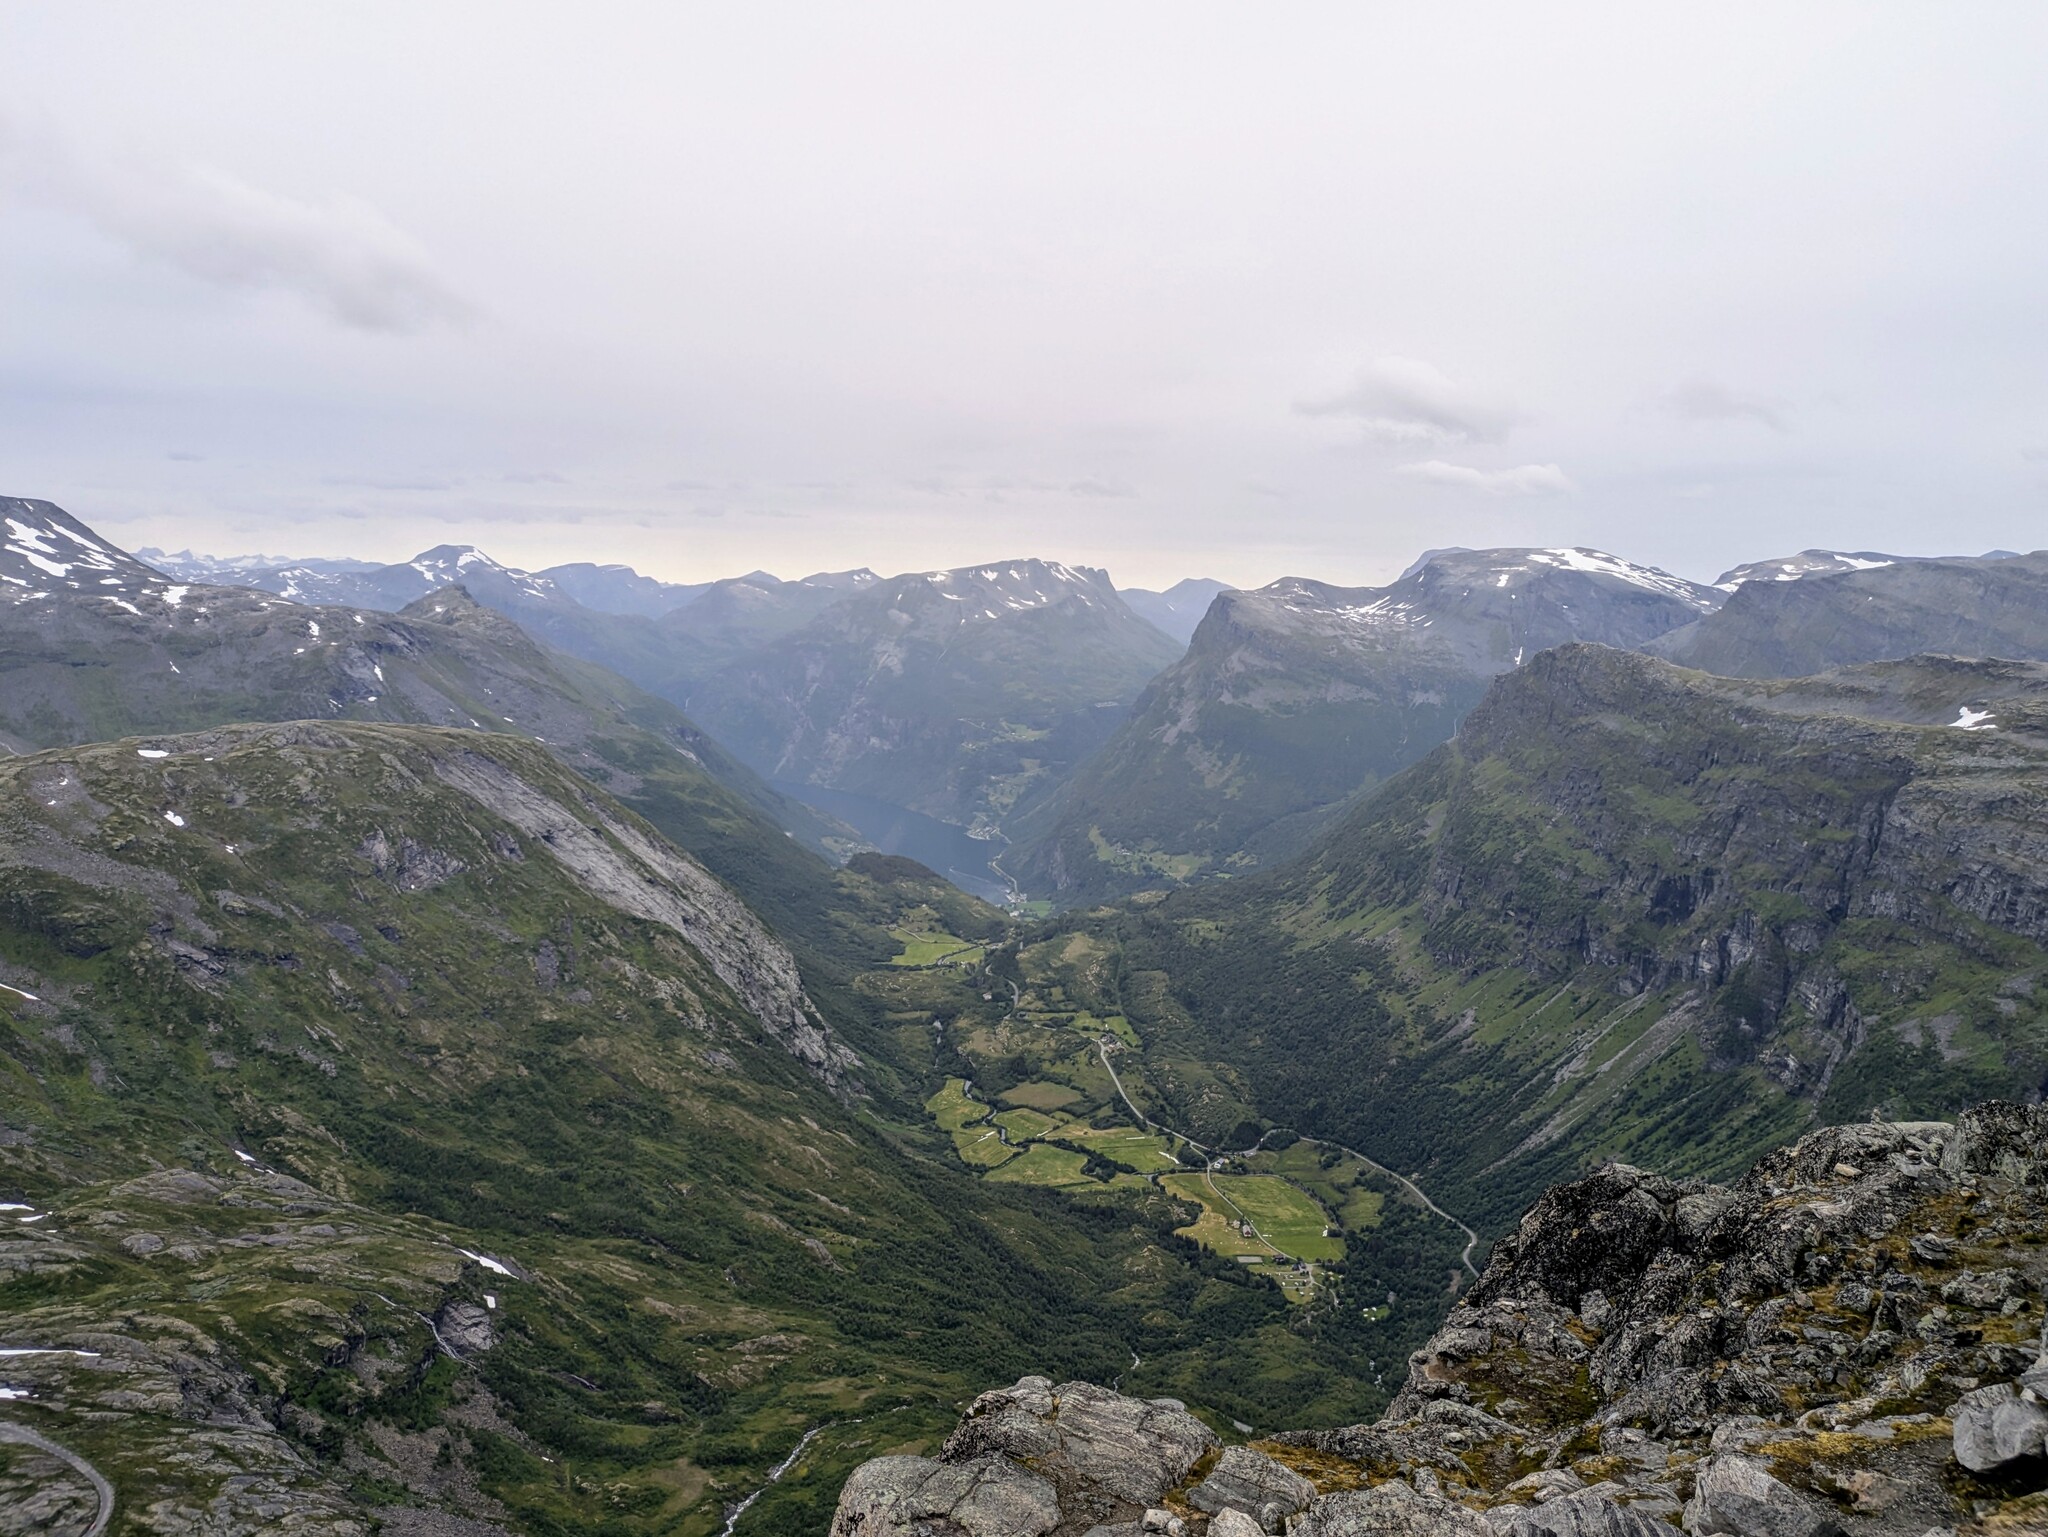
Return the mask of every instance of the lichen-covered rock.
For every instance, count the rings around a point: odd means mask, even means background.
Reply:
[[[976,1400],[941,1454],[950,1461],[996,1452],[1045,1470],[1061,1488],[1064,1502],[1154,1505],[1169,1491],[1179,1486],[1202,1455],[1218,1445],[1216,1435],[1174,1400],[1138,1400],[1085,1383],[1071,1382],[1054,1387],[1042,1377],[1025,1377],[1012,1389],[986,1393]]]
[[[1494,1537],[1494,1529],[1478,1512],[1437,1495],[1423,1494],[1404,1482],[1390,1482],[1372,1488],[1339,1492],[1317,1499],[1289,1529],[1290,1537]]]
[[[1697,1537],[1843,1537],[1840,1525],[1827,1513],[1771,1475],[1766,1464],[1759,1458],[1736,1454],[1715,1457],[1700,1467],[1694,1498],[1685,1508],[1685,1527]]]
[[[2024,1459],[2048,1456],[2048,1408],[2013,1383],[2001,1383],[1967,1392],[1952,1412],[1954,1454],[1960,1465],[1974,1472],[1990,1471]]]
[[[1307,1479],[1268,1456],[1245,1446],[1226,1447],[1209,1473],[1189,1494],[1189,1504],[1211,1514],[1231,1509],[1252,1516],[1264,1530],[1277,1531],[1281,1520],[1306,1507],[1315,1496],[1315,1486]]]
[[[1219,1444],[1212,1432],[1174,1400],[1144,1401],[1080,1382],[1054,1385],[1045,1377],[1027,1376],[1011,1387],[979,1396],[936,1458],[886,1457],[865,1464],[846,1482],[834,1517],[832,1537],[1073,1537],[1096,1529],[1106,1533],[1168,1532],[1183,1523],[1159,1502],[1186,1483],[1196,1464]]]
[[[844,1486],[830,1530],[832,1537],[1044,1537],[1060,1524],[1061,1511],[1051,1483],[1001,1456],[992,1454],[953,1463],[908,1455],[874,1459],[858,1467]]]
[[[1604,1488],[1578,1490],[1531,1507],[1499,1506],[1487,1511],[1487,1519],[1498,1537],[1673,1537],[1669,1524],[1635,1507],[1617,1503]]]
[[[1208,1537],[1264,1537],[1263,1527],[1252,1517],[1239,1510],[1227,1507],[1213,1514],[1209,1527]]]

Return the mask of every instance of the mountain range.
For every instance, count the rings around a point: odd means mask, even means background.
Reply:
[[[1141,617],[1102,573],[1034,559],[883,579],[863,568],[786,582],[764,572],[689,587],[655,582],[621,566],[566,565],[530,574],[504,566],[471,547],[450,545],[383,568],[333,561],[257,565],[186,559],[180,572],[269,591],[296,601],[393,612],[454,584],[560,651],[597,663],[698,715],[756,771],[849,815],[892,844],[930,823],[925,842],[957,850],[961,877],[995,894],[1005,888],[987,864],[1002,826],[1054,786],[1105,736],[1144,683],[1171,659],[1220,583],[1190,579],[1163,593],[1133,592],[1164,624]],[[859,743],[861,767],[849,767],[850,745]]]
[[[1977,1459],[2005,1398],[1970,1409],[1948,1376],[2024,1368],[1998,1265],[2032,1217],[2003,1200],[2025,1114],[1966,1107],[2048,1093],[2048,554],[1931,561],[1813,551],[1700,585],[1590,549],[1434,550],[1389,586],[1119,593],[1101,571],[1026,558],[887,579],[865,571],[672,588],[616,566],[518,573],[457,545],[403,563],[157,564],[126,553],[48,502],[0,502],[0,941],[0,1507],[56,1531],[108,1509],[138,1530],[491,1536],[516,1531],[798,1533],[886,1513],[1025,1436],[1061,1521],[1139,1520],[1071,1461],[1083,1419],[1096,1447],[1190,1446],[1161,1519],[1218,1537],[1290,1489],[1315,1533],[1412,1497],[1448,1528],[1582,1464],[1620,1487],[1515,1537],[1642,1537],[1758,1460],[1853,1531],[1873,1484],[1816,1484],[1803,1468],[1840,1450],[1793,1412],[1894,1369],[1898,1416],[1949,1416]],[[1782,1247],[1764,1230],[1791,1197],[1815,1232],[1912,1221],[1901,1264],[1939,1267],[1940,1317],[1877,1261],[1854,1360],[1814,1350],[1857,1305],[1822,1271],[1770,1270],[1785,1337],[1743,1322],[1656,1371],[1610,1351],[1597,1384],[1574,1374],[1604,1329],[1662,1350],[1661,1275],[1710,1312]],[[864,839],[802,797],[945,828],[1066,909],[1027,921]],[[1935,1159],[1948,1185],[1900,1174],[1948,1228],[1905,1214],[1897,1158]],[[1857,1467],[1897,1482],[1922,1463],[1898,1431]],[[1474,1332],[1535,1328],[1526,1304],[1569,1309],[1495,1360]],[[1739,1447],[1691,1426],[1740,1409],[1771,1420]],[[1741,1395],[1755,1371],[1798,1382],[1800,1401]],[[1640,1467],[1606,1442],[1646,1404]],[[1233,1443],[1279,1426],[1311,1427],[1257,1455]],[[1956,1499],[2011,1496],[1996,1488],[1936,1470]],[[1185,652],[1168,626],[1208,600]],[[1948,1378],[1899,1376],[1934,1349]],[[991,1462],[987,1490],[1029,1491]]]
[[[1493,678],[1570,639],[1638,646],[1718,607],[1722,594],[1663,572],[1585,550],[1440,551],[1387,588],[1341,588],[1297,578],[1217,597],[1184,656],[1151,683],[1113,739],[1074,776],[1039,831],[1009,863],[1027,888],[1050,889],[1069,902],[1248,870],[1299,850],[1336,808],[1398,772],[1447,739]]]

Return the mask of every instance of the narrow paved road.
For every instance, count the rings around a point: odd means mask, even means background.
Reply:
[[[1480,1240],[1479,1235],[1466,1224],[1443,1209],[1409,1177],[1400,1174],[1353,1148],[1321,1139],[1303,1137],[1303,1141],[1336,1149],[1357,1159],[1380,1174],[1405,1188],[1432,1213],[1462,1231],[1468,1240],[1461,1254],[1461,1264],[1475,1278],[1479,1275],[1471,1256]],[[1193,1139],[1149,1119],[1133,1103],[1109,1059],[1108,1038],[1099,1038],[1096,1043],[1103,1064],[1126,1107],[1145,1129],[1179,1137],[1206,1155],[1212,1151]]]
[[[1394,1171],[1352,1148],[1330,1142],[1319,1142],[1358,1159],[1376,1171],[1406,1188],[1429,1210],[1443,1220],[1457,1227],[1466,1234],[1468,1241],[1461,1255],[1461,1263],[1475,1279],[1479,1274],[1470,1257],[1480,1240],[1479,1235],[1467,1225],[1438,1206],[1413,1180]],[[1303,1138],[1307,1141],[1318,1143],[1319,1139]]]
[[[1410,1177],[1400,1174],[1353,1148],[1322,1139],[1303,1137],[1303,1141],[1331,1148],[1349,1155],[1408,1190],[1426,1209],[1465,1234],[1467,1242],[1460,1256],[1461,1264],[1475,1280],[1480,1275],[1471,1257],[1481,1239],[1474,1229],[1443,1209]],[[1178,1138],[1205,1155],[1214,1156],[1214,1151],[1185,1134],[1150,1119],[1133,1102],[1110,1060],[1110,1048],[1114,1037],[1104,1036],[1096,1039],[1098,1054],[1120,1098],[1133,1118],[1145,1129]],[[1006,1021],[1016,1015],[1020,999],[1016,984],[1011,981],[1012,1003]],[[1047,1030],[1061,1027],[1037,1026]]]
[[[12,1422],[0,1421],[0,1440],[30,1447],[61,1460],[87,1480],[94,1489],[98,1502],[96,1518],[78,1537],[101,1537],[110,1522],[115,1502],[114,1490],[108,1480],[84,1458],[35,1431]]]

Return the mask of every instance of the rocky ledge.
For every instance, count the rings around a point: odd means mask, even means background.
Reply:
[[[831,1537],[1260,1537],[1668,1537],[1680,1528],[1699,1537],[2008,1537],[2048,1533],[2048,1107],[1990,1104],[1947,1122],[1830,1127],[1765,1157],[1734,1187],[1674,1180],[1616,1164],[1546,1193],[1495,1247],[1483,1276],[1409,1365],[1405,1386],[1381,1421],[1228,1447],[1184,1405],[1034,1377],[979,1397],[936,1457],[888,1456],[859,1467],[842,1490]]]

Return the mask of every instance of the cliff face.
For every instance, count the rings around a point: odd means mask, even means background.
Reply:
[[[1449,742],[1357,808],[1304,860],[1266,876],[1200,888],[1072,920],[1120,950],[1118,1009],[1129,1009],[1155,1083],[1172,1081],[1170,1056],[1243,1071],[1242,1103],[1274,1122],[1357,1149],[1411,1174],[1466,1220],[1498,1232],[1539,1192],[1599,1158],[1724,1179],[1811,1126],[1868,1119],[1947,1119],[1986,1098],[2039,1098],[2048,1062],[2048,665],[1922,656],[1784,682],[1718,679],[1614,648],[1575,644],[1546,651],[1498,681]],[[1231,1103],[1211,1118],[1192,1091],[1172,1109],[1220,1140],[1245,1112]]]
[[[1904,561],[1806,576],[1796,581],[1744,581],[1721,609],[1649,643],[1645,649],[1688,665],[1730,677],[1799,677],[1846,665],[1929,652],[1985,657],[2048,658],[2048,550],[2021,556]]]
[[[1268,865],[1305,846],[1344,801],[1401,771],[1449,737],[1493,680],[1547,648],[1578,640],[1632,647],[1685,623],[1721,601],[1717,592],[1591,550],[1445,551],[1386,588],[1344,588],[1292,577],[1255,591],[1224,593],[1210,606],[1185,655],[1149,686],[1116,736],[1078,771],[1042,828],[1009,862],[1030,887],[1050,886],[1071,903]]]
[[[2020,1534],[2048,1530],[2048,1107],[1990,1103],[1951,1123],[1871,1123],[1825,1129],[1766,1156],[1733,1186],[1677,1181],[1616,1164],[1545,1193],[1494,1250],[1482,1277],[1410,1364],[1405,1387],[1381,1421],[1222,1449],[1181,1407],[1032,1379],[979,1400],[937,1459],[883,1458],[857,1469],[841,1496],[833,1537],[1125,1537],[1148,1531],[1240,1537],[1654,1537],[1919,1537],[1928,1533]]]

